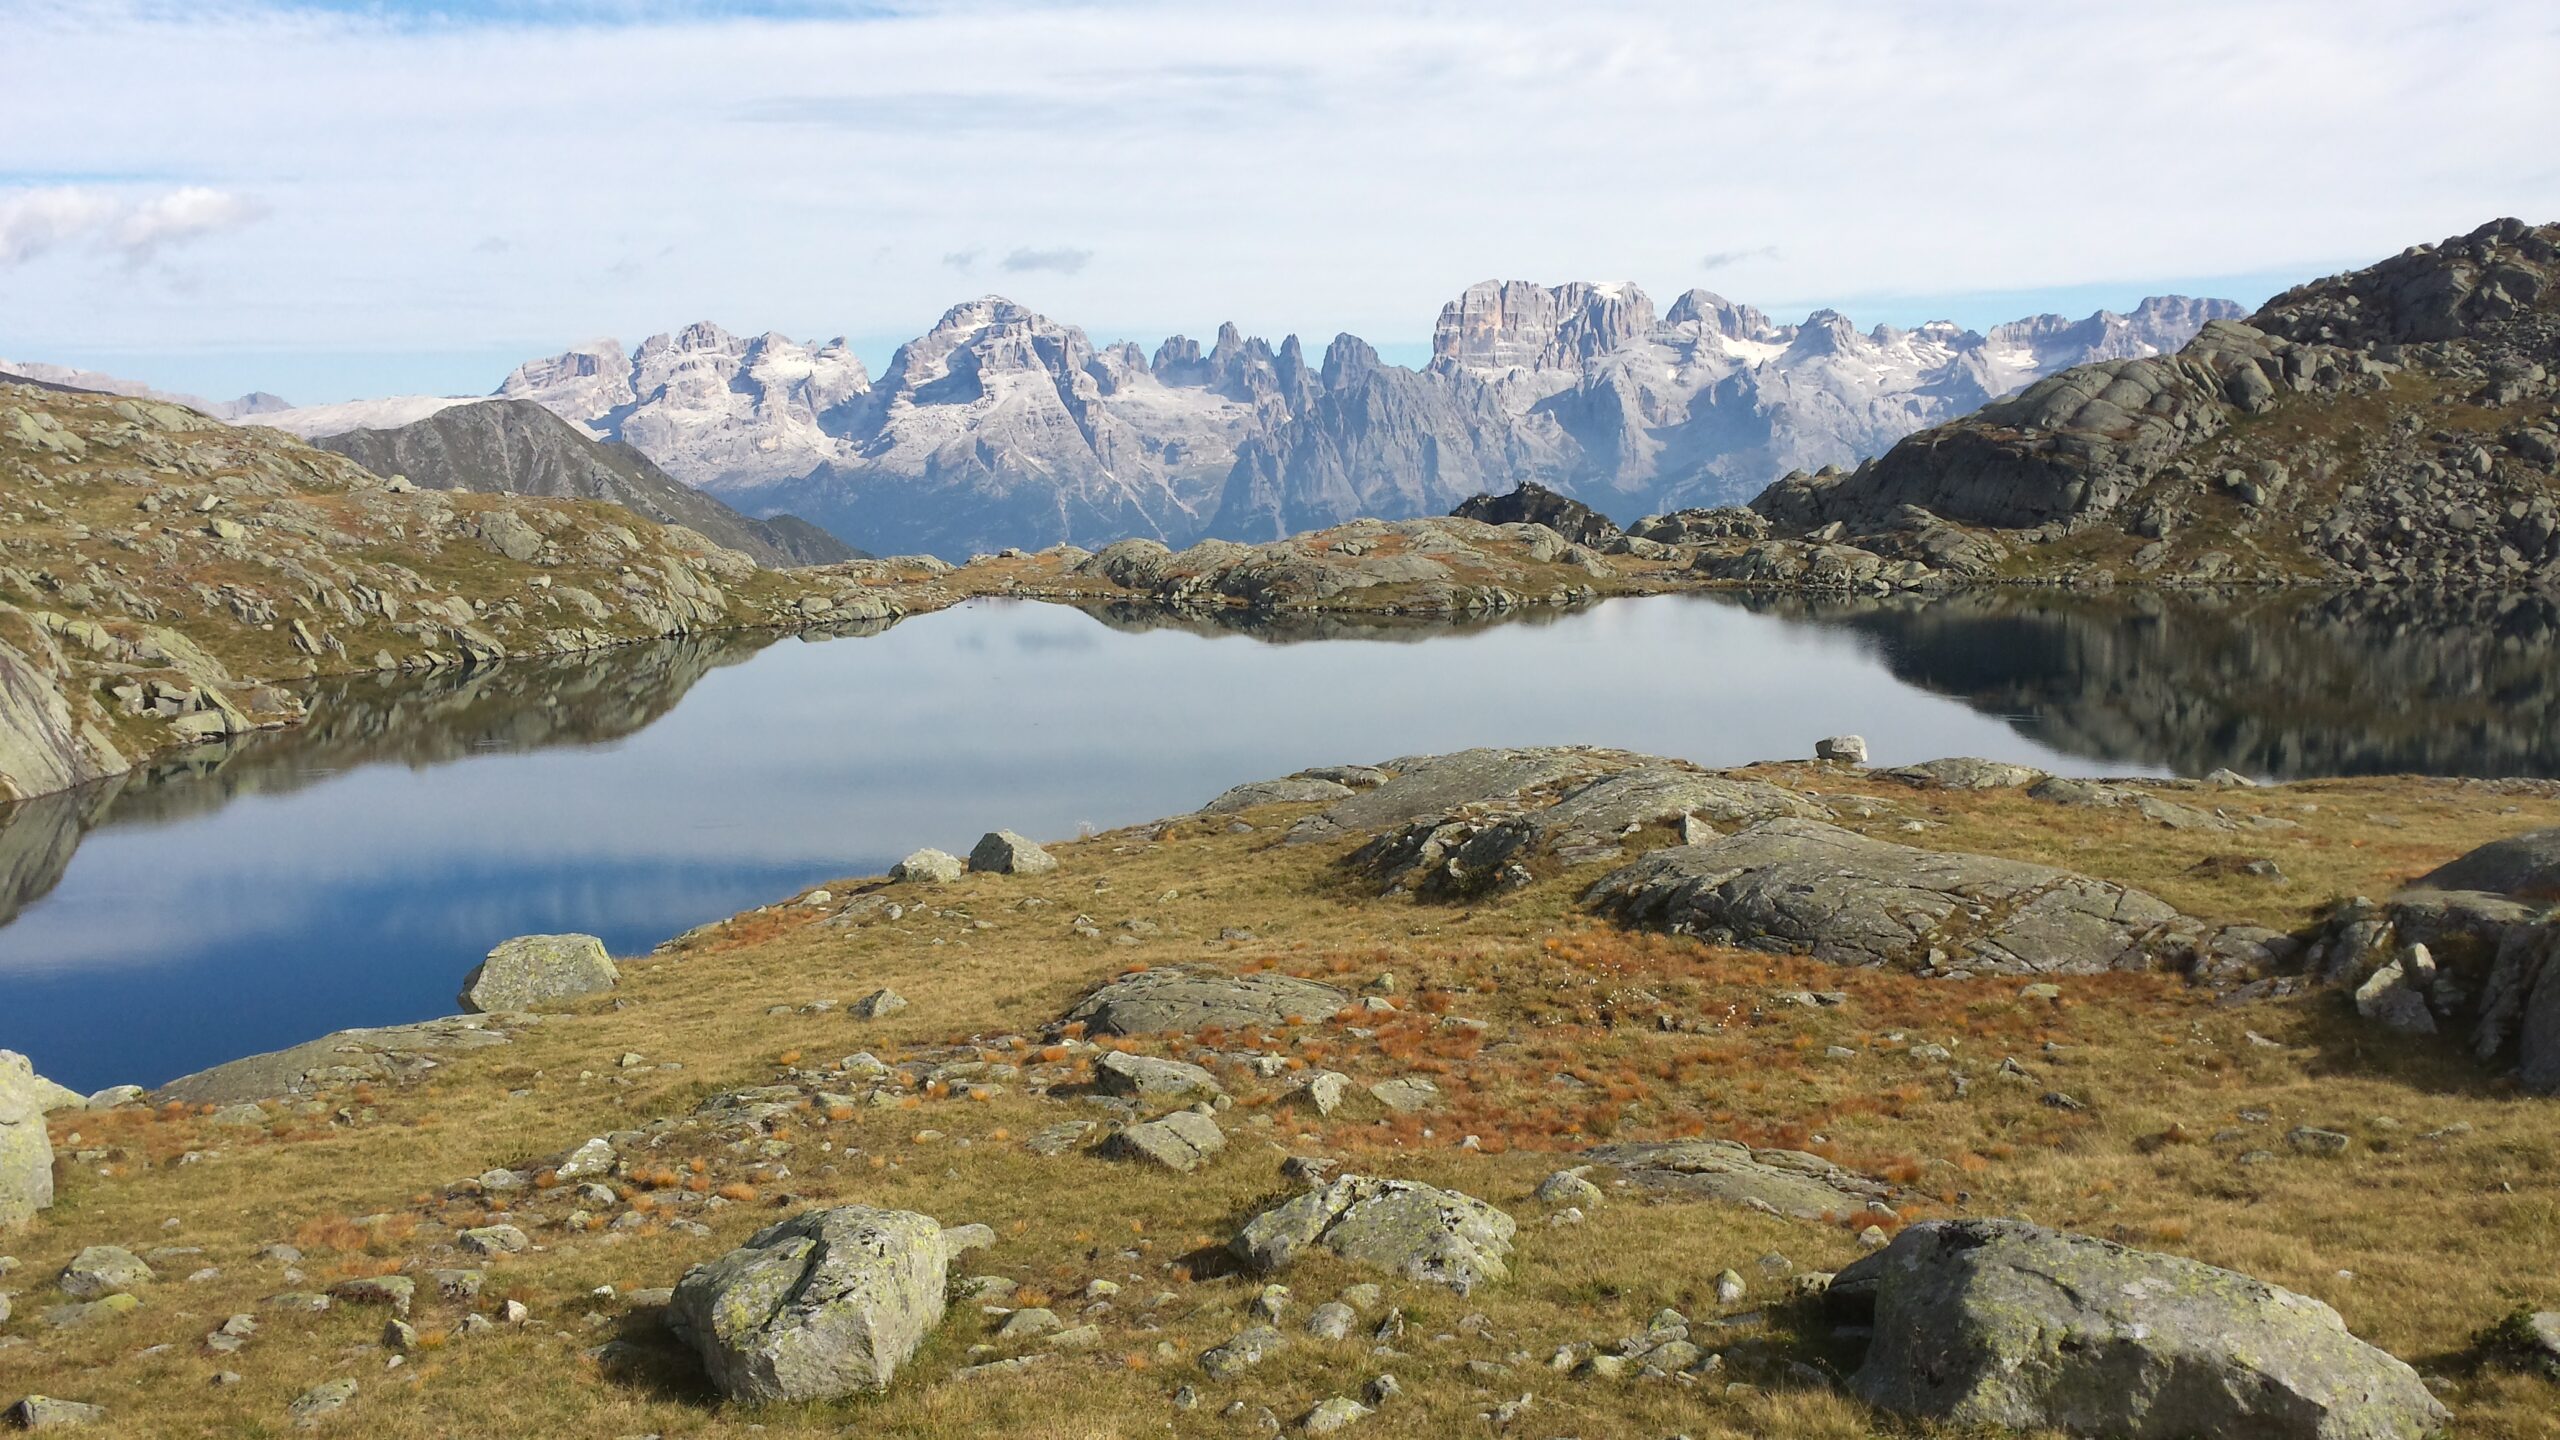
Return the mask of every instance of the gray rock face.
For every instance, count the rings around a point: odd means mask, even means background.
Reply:
[[[2415,889],[2488,892],[2523,901],[2560,902],[2560,828],[2530,832],[2486,844],[2412,882]]]
[[[698,1353],[715,1385],[731,1399],[754,1403],[834,1399],[858,1391],[883,1391],[943,1317],[947,1261],[940,1224],[920,1214],[855,1206],[806,1213],[768,1228],[737,1250],[689,1271],[675,1288],[667,1313],[671,1330]]]
[[[1375,831],[1491,801],[1514,799],[1531,788],[1597,769],[1594,752],[1565,748],[1498,749],[1486,748],[1390,761],[1383,767],[1395,777],[1297,823],[1287,835],[1291,843],[1317,842],[1357,833]]]
[[[1105,1141],[1100,1150],[1106,1157],[1144,1162],[1180,1173],[1190,1173],[1225,1148],[1225,1135],[1213,1119],[1193,1111],[1183,1110],[1122,1129]]]
[[[228,1104],[293,1095],[367,1081],[411,1081],[424,1077],[451,1055],[511,1043],[512,1033],[477,1015],[444,1018],[407,1025],[341,1031],[304,1044],[227,1063],[167,1083],[148,1097],[159,1103]],[[510,1026],[533,1022],[534,1017],[520,1016],[509,1019]]]
[[[618,971],[600,939],[589,934],[523,936],[501,943],[466,977],[459,1001],[465,1010],[476,1013],[529,1011],[609,990],[618,983]]]
[[[1323,803],[1347,798],[1355,793],[1351,788],[1334,781],[1307,777],[1288,777],[1233,786],[1201,808],[1203,814],[1224,814],[1268,804]]]
[[[1386,884],[1403,886],[1428,899],[1460,900],[1526,884],[1534,877],[1529,863],[1546,854],[1574,864],[1618,857],[1621,838],[1632,828],[1689,821],[1727,824],[1818,813],[1813,805],[1788,790],[1762,782],[1728,780],[1673,763],[1631,757],[1589,756],[1597,767],[1629,766],[1580,783],[1567,779],[1515,798],[1470,805],[1411,822],[1380,837],[1350,856],[1350,866]]]
[[[1000,830],[985,835],[973,849],[968,861],[968,868],[973,871],[1002,874],[1036,874],[1056,870],[1058,861],[1040,846],[1015,832]]]
[[[1282,1027],[1292,1019],[1317,1020],[1332,1016],[1350,1003],[1348,993],[1327,985],[1268,972],[1238,975],[1195,967],[1166,967],[1128,976],[1100,987],[1064,1015],[1061,1023],[1082,1023],[1092,1035],[1133,1035],[1157,1033],[1191,1033],[1213,1027],[1229,1030]]]
[[[532,400],[503,398],[449,408],[394,429],[360,429],[314,439],[314,444],[347,456],[384,478],[399,475],[424,488],[596,500],[617,504],[659,524],[682,525],[715,544],[741,552],[763,565],[827,564],[856,558],[857,552],[812,526],[753,520],[665,472],[639,452],[625,446],[599,442]]]
[[[1323,1249],[1351,1263],[1392,1272],[1411,1280],[1444,1286],[1462,1295],[1508,1277],[1507,1260],[1516,1226],[1511,1216],[1476,1198],[1414,1182],[1345,1175],[1251,1218],[1230,1243],[1230,1250],[1244,1263],[1263,1274],[1283,1269],[1312,1249]]]
[[[1979,855],[1933,852],[1877,841],[1817,821],[1773,820],[1708,843],[1658,851],[1601,879],[1585,900],[1623,923],[1654,926],[1754,949],[1800,953],[1841,964],[1925,965],[1936,951],[1951,965],[2014,974],[2075,973],[2142,967],[2188,923],[2172,907],[2142,891],[2046,866]]]
[[[1885,1249],[1840,1271],[1828,1292],[1845,1306],[1872,1306],[1873,1343],[1849,1390],[1878,1408],[1943,1424],[2156,1440],[2242,1434],[2272,1440],[2411,1440],[2436,1433],[2449,1417],[2407,1365],[2353,1337],[2331,1307],[2234,1272],[2012,1221],[1929,1221],[1908,1228]]]
[[[1457,516],[1490,524],[1536,524],[1545,526],[1565,539],[1585,546],[1600,547],[1621,535],[1621,527],[1591,507],[1533,482],[1524,482],[1510,492],[1499,495],[1479,494],[1460,504],[1453,512]]]
[[[2306,959],[2307,968],[2321,980],[2353,986],[2360,1014],[2397,1032],[2422,1034],[2468,1025],[2470,1046],[2478,1060],[2493,1065],[2512,1057],[2524,1088],[2539,1094],[2560,1094],[2560,911],[2541,900],[2520,900],[2488,891],[2424,889],[2424,883],[2445,875],[2532,886],[2535,873],[2530,847],[2504,840],[2455,861],[2381,904],[2355,899],[2333,912]],[[2530,843],[2548,831],[2517,838]]]
[[[36,1075],[27,1058],[13,1051],[0,1050],[0,1229],[22,1225],[53,1203],[52,1153],[46,1119],[60,1088]]]
[[[2032,786],[2049,778],[2046,772],[2027,766],[1972,757],[1949,757],[1880,771],[1879,775],[1924,788],[1955,790],[2011,789]]]
[[[1888,1196],[1886,1186],[1807,1153],[1788,1150],[1755,1150],[1736,1142],[1715,1139],[1603,1145],[1584,1151],[1582,1159],[1613,1171],[1641,1190],[1673,1196],[1708,1198],[1767,1209],[1796,1219],[1851,1215]]]

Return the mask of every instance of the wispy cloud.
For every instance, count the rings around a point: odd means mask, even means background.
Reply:
[[[248,197],[194,185],[141,199],[87,187],[47,187],[0,194],[0,267],[24,264],[52,251],[84,251],[118,258],[131,267],[145,264],[167,249],[250,223],[264,214],[264,207]]]
[[[975,249],[966,250],[946,252],[942,257],[942,263],[947,267],[963,274],[973,273],[981,254]]]
[[[1774,260],[1779,258],[1779,249],[1773,245],[1753,248],[1711,252],[1700,259],[1698,265],[1701,270],[1711,271],[1722,269],[1753,260]]]
[[[1017,248],[1006,255],[1001,263],[1003,270],[1013,273],[1050,272],[1073,275],[1085,269],[1094,256],[1092,250],[1069,247],[1042,248]]]

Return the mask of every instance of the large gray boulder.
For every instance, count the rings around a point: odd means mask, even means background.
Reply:
[[[2560,902],[2560,827],[2524,833],[2481,846],[2413,882],[2413,887],[2442,891],[2481,891],[2527,901]]]
[[[1034,841],[1007,829],[985,834],[973,849],[968,859],[968,869],[977,872],[1004,874],[1036,874],[1056,870],[1058,861]]]
[[[2048,866],[1982,855],[1928,851],[1870,839],[1821,822],[1779,818],[1708,843],[1660,850],[1606,876],[1587,893],[1586,901],[1621,921],[1698,935],[1713,942],[1782,953],[1805,953],[1840,964],[1941,965],[2016,974],[2082,973],[2144,966],[2175,937],[2191,940],[2196,927],[2170,906],[2143,891]]]
[[[939,1222],[918,1213],[851,1206],[805,1213],[760,1231],[745,1246],[687,1272],[672,1294],[667,1313],[671,1330],[699,1354],[713,1383],[729,1398],[754,1403],[821,1400],[886,1388],[943,1316],[948,1257]]]
[[[1149,1163],[1181,1173],[1190,1173],[1225,1149],[1225,1135],[1213,1119],[1194,1111],[1180,1110],[1149,1122],[1129,1126],[1107,1139],[1099,1150],[1105,1157]]]
[[[2028,766],[1973,757],[1949,757],[1902,766],[1878,772],[1879,777],[1898,780],[1918,787],[1952,790],[1975,790],[2020,788],[2035,785],[2049,778],[2048,772]]]
[[[1197,967],[1167,967],[1120,978],[1097,989],[1062,1016],[1062,1023],[1082,1023],[1092,1035],[1133,1035],[1155,1033],[1192,1033],[1213,1027],[1232,1030],[1326,1019],[1350,1003],[1348,993],[1324,984],[1266,972],[1238,975]]]
[[[1706,1198],[1765,1208],[1786,1216],[1806,1219],[1851,1215],[1888,1196],[1886,1186],[1806,1152],[1774,1149],[1754,1150],[1737,1142],[1721,1140],[1686,1140],[1602,1145],[1582,1152],[1582,1159],[1611,1170],[1636,1188],[1668,1196]]]
[[[1199,1065],[1159,1057],[1110,1051],[1095,1066],[1095,1087],[1103,1093],[1168,1104],[1184,1104],[1215,1099],[1227,1093],[1212,1073]]]
[[[15,1103],[40,1115],[85,1107],[86,1097],[37,1073],[28,1057],[12,1050],[0,1049],[0,1107]]]
[[[32,1068],[20,1075],[10,1062],[23,1060],[12,1052],[0,1052],[0,1228],[22,1225],[53,1203],[52,1153],[41,1096],[30,1083]]]
[[[522,936],[499,944],[466,978],[459,1000],[464,1010],[477,1013],[528,1011],[608,990],[618,984],[618,972],[601,939],[590,934]]]
[[[1951,1426],[2063,1432],[2121,1440],[2183,1440],[2203,1436],[2248,1436],[2255,1440],[2410,1440],[2435,1433],[2449,1417],[2408,1365],[2354,1337],[2330,1306],[2232,1271],[2016,1221],[1972,1220],[1914,1224],[1884,1249],[1841,1270],[1829,1287],[1834,1303],[1871,1322],[1874,1338],[1849,1390],[1880,1409]]]
[[[1350,1263],[1395,1273],[1411,1280],[1444,1286],[1462,1295],[1508,1277],[1507,1261],[1516,1224],[1510,1215],[1472,1196],[1415,1182],[1345,1175],[1252,1217],[1229,1243],[1231,1252],[1249,1267],[1263,1274],[1283,1269],[1313,1249],[1323,1249]]]

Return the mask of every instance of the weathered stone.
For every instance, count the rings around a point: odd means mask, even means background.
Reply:
[[[2560,827],[2524,833],[2483,845],[2421,877],[2412,887],[2432,890],[2486,892],[2529,901],[2560,901]]]
[[[1412,1280],[1445,1286],[1462,1294],[1508,1277],[1506,1261],[1517,1225],[1509,1215],[1473,1197],[1415,1182],[1345,1175],[1254,1216],[1231,1241],[1230,1250],[1251,1269],[1266,1273],[1283,1269],[1311,1248],[1322,1248],[1352,1263],[1387,1270]]]
[[[1657,851],[1601,879],[1585,900],[1626,923],[1649,925],[1748,948],[1803,953],[1841,964],[1926,965],[1935,951],[1967,969],[2015,973],[2079,973],[2146,966],[2184,916],[2144,891],[2050,867],[1988,856],[1928,851],[1869,839],[1821,822],[1782,818],[1703,844]]]
[[[1144,971],[1103,985],[1066,1013],[1063,1022],[1084,1024],[1091,1035],[1116,1035],[1266,1028],[1329,1018],[1349,1004],[1349,995],[1335,987],[1268,972],[1238,975],[1196,967],[1169,967]]]
[[[1240,1333],[1228,1341],[1205,1352],[1200,1357],[1201,1368],[1213,1379],[1231,1379],[1258,1365],[1270,1355],[1286,1345],[1285,1337],[1268,1325],[1256,1325]]]
[[[1855,735],[1841,735],[1824,738],[1815,744],[1815,759],[1862,766],[1868,761],[1868,748],[1862,737]]]
[[[342,1378],[321,1383],[304,1392],[289,1404],[287,1414],[296,1428],[314,1428],[328,1417],[351,1403],[359,1391],[359,1382],[350,1378]]]
[[[104,1421],[108,1412],[103,1406],[31,1394],[22,1398],[0,1415],[14,1428],[26,1431],[40,1431],[79,1428]]]
[[[939,1223],[921,1214],[856,1206],[809,1212],[765,1229],[736,1251],[686,1272],[667,1309],[669,1327],[701,1356],[714,1385],[732,1399],[755,1403],[829,1399],[856,1392],[886,1390],[898,1368],[911,1358],[943,1315],[947,1260]]]
[[[1094,1067],[1095,1087],[1104,1093],[1163,1103],[1182,1103],[1214,1099],[1227,1093],[1212,1073],[1200,1066],[1156,1057],[1115,1051],[1104,1054]]]
[[[968,866],[958,857],[934,848],[925,848],[909,854],[890,870],[889,879],[902,883],[925,884],[943,884],[957,881],[965,872]]]
[[[2048,778],[2047,772],[2027,766],[1972,757],[1949,757],[1878,771],[1878,775],[1921,787],[1954,790],[2004,789],[2030,787]]]
[[[1352,788],[1336,781],[1303,776],[1246,783],[1232,787],[1201,807],[1202,814],[1231,813],[1263,805],[1324,803],[1348,798],[1355,793]]]
[[[611,1173],[619,1157],[610,1141],[602,1137],[594,1137],[576,1147],[553,1168],[555,1178],[562,1182],[575,1182]]]
[[[508,1223],[462,1230],[456,1237],[456,1243],[464,1250],[483,1256],[520,1253],[529,1247],[530,1240],[520,1228]]]
[[[1387,1109],[1400,1113],[1407,1113],[1427,1108],[1438,1103],[1442,1097],[1437,1085],[1426,1077],[1404,1076],[1378,1082],[1368,1087],[1370,1096]]]
[[[2328,1305],[2230,1271],[2014,1221],[1924,1221],[1838,1274],[1827,1291],[1834,1305],[1872,1311],[1873,1341],[1850,1392],[1882,1409],[1936,1423],[2150,1440],[2226,1435],[2309,1440],[2408,1440],[2435,1433],[2449,1418],[2409,1366],[2355,1338]]]
[[[618,982],[618,972],[602,941],[591,934],[528,935],[501,943],[466,977],[459,1001],[466,1010],[479,1013],[533,1010],[612,989]]]
[[[316,1090],[366,1081],[405,1081],[429,1075],[450,1054],[509,1044],[513,1035],[486,1016],[462,1015],[405,1025],[341,1031],[304,1044],[227,1063],[175,1080],[153,1092],[154,1100],[204,1104],[308,1094]],[[535,1017],[518,1016],[507,1024],[531,1023]]]
[[[328,1292],[334,1300],[343,1303],[381,1305],[390,1308],[395,1316],[405,1317],[410,1313],[415,1292],[415,1282],[407,1276],[388,1275],[376,1277],[360,1277],[338,1282]]]
[[[1225,1136],[1213,1119],[1186,1109],[1121,1130],[1106,1141],[1101,1151],[1109,1157],[1142,1161],[1181,1173],[1190,1173],[1225,1148]]]
[[[892,989],[882,988],[862,997],[849,1008],[849,1013],[857,1019],[879,1019],[908,1009],[911,1003]]]
[[[1640,1189],[1665,1195],[1709,1198],[1769,1209],[1780,1214],[1806,1219],[1850,1215],[1887,1196],[1884,1185],[1805,1152],[1779,1149],[1754,1150],[1734,1141],[1702,1139],[1602,1145],[1583,1152],[1582,1159],[1610,1170]]]
[[[79,1251],[58,1274],[55,1286],[64,1294],[78,1300],[94,1300],[112,1294],[129,1293],[151,1283],[157,1278],[151,1267],[128,1250],[110,1245],[91,1245]]]
[[[972,871],[1002,874],[1036,874],[1056,870],[1058,861],[1040,846],[1015,832],[1000,830],[985,835],[973,849],[968,860],[968,868]]]

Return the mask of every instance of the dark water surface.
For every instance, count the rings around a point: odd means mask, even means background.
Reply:
[[[1593,742],[1724,764],[1805,754],[1819,735],[1862,732],[1880,765],[1960,753],[2019,760],[2062,772],[2560,773],[2560,684],[2547,601],[2483,602],[2449,610],[2352,601],[2125,603],[1979,597],[1826,607],[1670,596],[1474,630],[1357,627],[1317,621],[1259,633],[1030,604],[980,603],[859,638],[666,642],[576,662],[516,662],[464,677],[335,683],[317,692],[314,724],[195,762],[24,805],[0,818],[0,1039],[72,1087],[147,1083],[342,1027],[449,1014],[460,978],[492,943],[523,932],[590,930],[621,954],[828,877],[877,872],[921,844],[960,851],[998,825],[1049,838],[1186,811],[1230,784],[1307,767],[1487,744]]]

